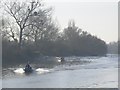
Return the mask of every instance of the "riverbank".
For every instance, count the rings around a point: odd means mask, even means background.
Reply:
[[[50,56],[39,56],[41,57],[33,58],[29,59],[24,61],[25,62],[22,62],[18,61],[20,62],[17,61],[10,63],[9,62],[3,63],[3,67],[2,65],[3,68],[18,67],[25,66],[28,62],[29,60],[29,62],[33,67],[37,67],[38,66],[42,68],[53,68],[55,66],[63,64],[69,64],[67,65],[73,64],[77,64],[90,63],[90,61],[86,61],[80,60],[82,61],[78,60],[80,61],[72,60],[71,62],[68,58],[69,56],[63,58],[66,60],[63,62],[62,63],[60,57]],[[76,57],[76,56],[72,56],[70,57],[73,57],[74,60],[74,57]],[[82,57],[78,59],[84,58]],[[87,56],[90,57],[92,56]],[[78,57],[79,57],[78,55],[77,58]]]

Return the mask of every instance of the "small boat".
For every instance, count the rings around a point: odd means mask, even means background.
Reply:
[[[61,57],[61,62],[64,62],[65,61],[64,57]]]
[[[32,67],[28,64],[25,66],[24,72],[25,70],[25,73],[29,73],[33,72],[33,71]]]
[[[65,61],[64,57],[59,57],[58,62],[63,63],[61,62],[65,62]]]

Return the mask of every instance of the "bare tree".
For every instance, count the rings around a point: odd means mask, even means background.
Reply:
[[[27,29],[25,33],[24,34],[26,38],[27,36],[30,40],[31,37],[31,40],[35,41],[35,42],[39,40],[52,40],[56,38],[54,37],[57,37],[58,30],[58,26],[54,23],[51,16],[52,12],[52,8],[47,8],[40,10],[34,13],[36,13],[36,16],[30,18],[30,19],[29,23],[33,23],[31,24],[33,25],[27,28],[25,29]]]
[[[18,42],[17,38],[18,36],[18,32],[17,34],[18,27],[17,29],[16,24],[13,23],[8,20],[4,19],[2,19],[2,26],[1,30],[2,38],[5,39],[5,38],[9,40],[15,40],[13,41]]]
[[[31,3],[21,2],[23,3],[17,2],[10,2],[9,4],[5,4],[6,6],[6,10],[8,14],[9,12],[9,14],[14,20],[17,25],[17,26],[19,29],[19,45],[21,48],[22,42],[23,33],[25,29],[25,28],[32,25],[33,24],[28,23],[28,22],[30,18],[30,17],[34,15],[36,11],[37,10],[41,8],[41,2],[38,0],[37,2],[35,1],[29,2]]]

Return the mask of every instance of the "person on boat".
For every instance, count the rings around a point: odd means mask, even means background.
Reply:
[[[29,63],[26,63],[28,64],[24,67],[27,68],[31,69],[31,67]]]
[[[65,61],[64,57],[61,57],[61,62],[64,62]]]

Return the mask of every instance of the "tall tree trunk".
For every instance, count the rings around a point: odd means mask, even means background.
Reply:
[[[23,46],[22,45],[22,33],[23,29],[20,29],[20,33],[19,40],[19,47]]]

